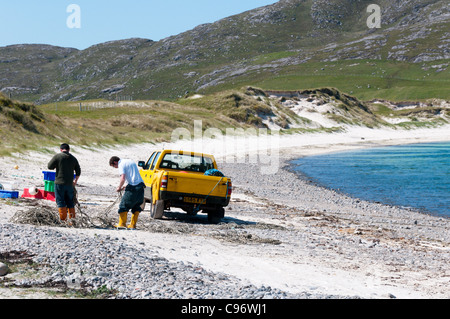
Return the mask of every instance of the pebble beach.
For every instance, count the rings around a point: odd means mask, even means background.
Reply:
[[[13,251],[20,252],[34,264],[31,276],[19,271],[0,277],[0,299],[17,298],[56,298],[46,290],[61,288],[81,291],[85,293],[104,292],[103,297],[117,299],[368,299],[448,299],[450,295],[450,219],[404,208],[363,201],[314,184],[305,176],[293,171],[290,162],[301,154],[310,154],[311,146],[300,145],[294,153],[291,148],[280,148],[280,168],[277,174],[264,174],[259,164],[237,163],[220,163],[220,170],[233,180],[233,197],[222,222],[216,225],[208,224],[206,215],[188,216],[176,210],[167,212],[162,220],[152,220],[147,209],[141,215],[137,230],[133,231],[96,227],[84,228],[25,225],[11,222],[12,217],[18,212],[41,207],[54,207],[54,203],[26,199],[0,200],[0,255]],[[82,170],[78,188],[79,200],[84,211],[91,216],[111,205],[117,195],[114,191],[118,178],[105,162],[112,155],[119,153],[118,148],[98,151],[84,150],[73,153],[79,158]],[[50,157],[44,154],[35,154],[33,163],[27,163],[25,154],[2,163],[0,179],[15,175],[14,181],[19,189],[40,183],[38,175]],[[136,160],[141,160],[142,146],[131,146],[119,151]],[[347,148],[367,146],[349,140]],[[321,153],[330,143],[317,146]],[[46,288],[31,293],[29,287]]]

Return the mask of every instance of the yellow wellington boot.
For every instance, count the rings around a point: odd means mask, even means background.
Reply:
[[[69,216],[70,220],[71,219],[75,218],[75,208],[68,208]]]
[[[67,207],[60,207],[62,208],[58,208],[59,213],[60,217],[61,220],[64,221],[67,219]]]
[[[139,213],[138,211],[137,211],[133,213],[131,219],[130,226],[129,224],[128,229],[134,229],[132,230],[136,229],[136,224],[138,219]]]
[[[118,224],[113,227],[120,228],[124,228],[128,227],[126,225],[128,212],[123,212],[119,214],[119,224]]]

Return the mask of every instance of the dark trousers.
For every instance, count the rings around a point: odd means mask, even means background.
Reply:
[[[135,186],[127,185],[120,204],[118,213],[128,212],[130,209],[133,213],[136,212],[141,212],[142,210],[141,206],[144,201],[144,188],[146,187],[144,183],[141,183]]]
[[[74,190],[73,185],[67,185],[55,184],[55,191],[56,203],[59,208],[65,207],[70,208],[74,208]]]

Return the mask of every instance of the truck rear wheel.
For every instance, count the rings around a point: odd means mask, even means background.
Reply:
[[[219,208],[215,210],[210,210],[206,213],[208,213],[208,220],[210,223],[215,224],[219,223],[224,218],[225,212],[224,208],[222,207]]]
[[[153,205],[151,205],[151,210],[150,214],[153,219],[161,219],[163,216],[164,212],[164,208],[165,204],[164,205],[164,200],[157,200],[155,204]]]

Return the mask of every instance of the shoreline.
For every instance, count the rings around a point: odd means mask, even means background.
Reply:
[[[446,142],[450,141],[450,124],[437,128],[410,130],[371,129],[365,128],[357,129],[342,133],[327,133],[332,134],[342,135],[342,139],[328,143],[322,139],[317,139],[318,143],[314,144],[310,143],[306,143],[300,146],[307,149],[295,151],[285,149],[290,146],[281,147],[281,152],[286,156],[295,159],[296,156],[301,157],[305,156],[325,154],[342,151],[348,151],[360,149],[366,149],[376,147],[383,147],[403,145],[428,143],[439,142]],[[380,134],[386,134],[386,137],[378,136]]]
[[[374,200],[364,199],[357,196],[352,195],[343,191],[339,189],[338,190],[334,189],[315,180],[314,178],[307,175],[303,172],[292,168],[293,164],[290,163],[291,160],[286,160],[288,163],[282,168],[286,171],[296,175],[299,179],[306,183],[313,185],[315,187],[324,189],[328,191],[334,192],[344,197],[348,197],[353,199],[357,201],[362,201],[367,202],[371,204],[379,204],[393,209],[395,208],[417,214],[421,214],[427,216],[435,218],[442,218],[450,220],[450,216],[442,214],[432,212],[422,209],[415,207],[398,205]],[[400,145],[409,145],[407,144],[397,144]]]
[[[306,174],[303,170],[295,168],[297,166],[294,162],[299,159],[310,156],[318,156],[336,153],[347,152],[352,152],[359,149],[363,149],[382,148],[399,146],[414,145],[430,144],[439,143],[450,143],[450,140],[440,140],[438,141],[434,140],[432,141],[420,142],[384,145],[377,145],[369,148],[347,149],[338,150],[319,154],[312,154],[299,157],[292,158],[285,160],[284,164],[283,169],[287,171],[297,175],[299,179],[312,184],[315,186],[336,192],[342,195],[366,201],[372,203],[379,203],[383,204],[387,206],[396,207],[414,212],[436,217],[440,217],[450,219],[450,215],[448,214],[429,211],[425,209],[411,206],[407,206],[398,204],[394,204],[382,201],[372,200],[368,199],[364,199],[356,195],[353,195],[344,191],[340,189],[334,189],[323,183],[322,183],[315,178]]]
[[[442,214],[427,211],[419,208],[408,206],[404,206],[383,202],[372,200],[364,199],[357,196],[352,195],[341,190],[337,190],[320,183],[313,178],[307,175],[303,172],[292,168],[293,164],[288,162],[292,160],[287,160],[288,163],[282,168],[285,170],[293,174],[297,175],[299,179],[316,187],[325,189],[329,191],[333,191],[342,196],[353,198],[354,200],[358,200],[368,202],[372,204],[380,204],[392,208],[396,208],[414,213],[422,214],[428,216],[436,218],[444,218],[450,220],[450,216]],[[409,145],[407,144],[398,144],[401,145]]]

